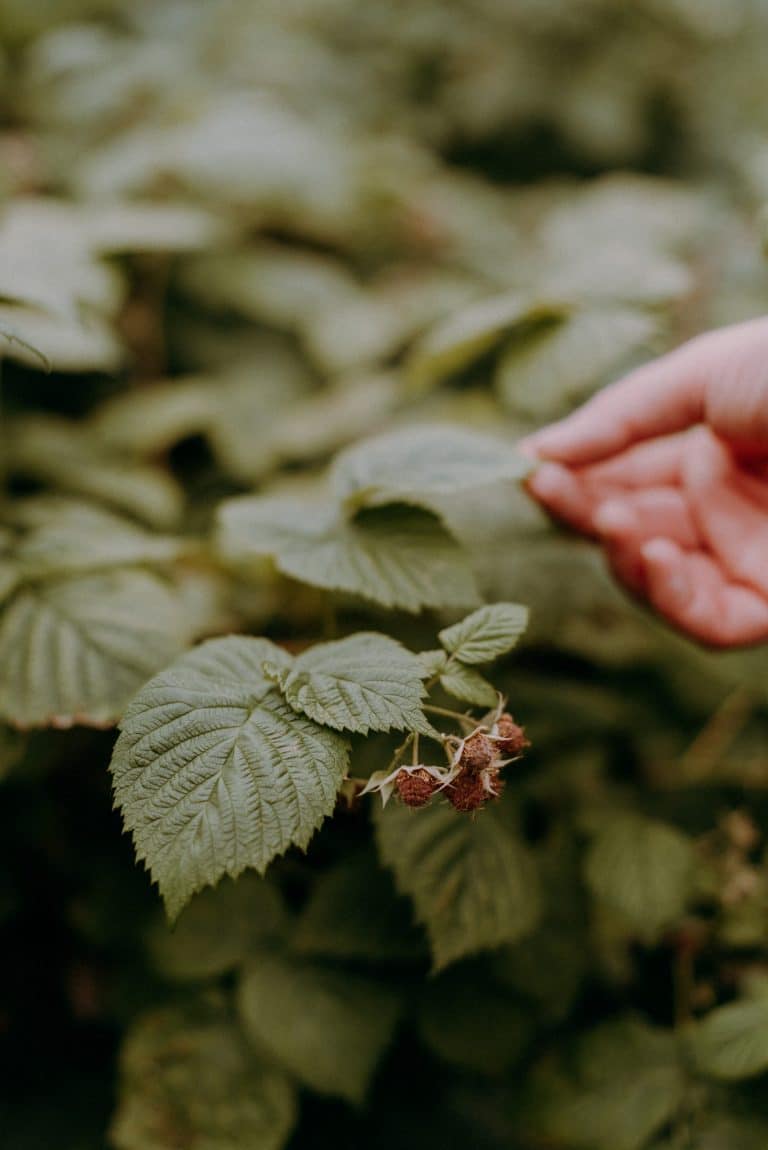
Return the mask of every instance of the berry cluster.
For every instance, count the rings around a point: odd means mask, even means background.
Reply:
[[[486,802],[500,796],[505,785],[500,772],[513,759],[518,758],[529,744],[524,731],[508,713],[504,713],[490,726],[480,726],[464,739],[458,740],[451,766],[446,770],[420,765],[412,767],[400,767],[394,778],[395,790],[402,801],[408,806],[416,808],[426,805],[435,794],[442,791],[455,809],[461,812],[473,812],[484,806]]]

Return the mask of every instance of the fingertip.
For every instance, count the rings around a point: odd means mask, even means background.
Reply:
[[[647,541],[641,548],[641,555],[645,568],[650,597],[657,607],[666,613],[675,612],[688,603],[693,593],[693,586],[685,561],[684,553],[675,543],[668,539],[657,538]]]
[[[609,499],[599,506],[593,516],[593,523],[597,533],[612,539],[619,539],[631,536],[637,532],[638,520],[637,516],[624,500],[616,499]]]
[[[569,491],[572,484],[572,477],[566,468],[559,464],[551,462],[542,462],[527,481],[528,487],[534,495],[546,504],[557,502],[563,495]]]

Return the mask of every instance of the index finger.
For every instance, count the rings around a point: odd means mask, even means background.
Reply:
[[[525,440],[526,446],[541,458],[573,466],[595,463],[646,439],[674,434],[698,423],[703,419],[706,376],[705,361],[695,341],[643,367],[598,394],[572,415]]]

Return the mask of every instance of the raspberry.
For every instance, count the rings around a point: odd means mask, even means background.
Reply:
[[[395,785],[399,796],[404,803],[410,807],[417,808],[426,805],[430,800],[436,789],[438,784],[428,771],[422,768],[411,771],[402,768],[396,776]]]
[[[495,726],[496,746],[500,752],[506,756],[518,756],[531,744],[526,737],[524,729],[517,724],[509,713],[503,713]]]
[[[489,796],[484,784],[482,776],[465,771],[460,774],[446,791],[447,797],[454,808],[460,812],[469,812],[474,811],[482,807]]]
[[[497,746],[487,735],[480,731],[472,735],[465,740],[461,754],[460,761],[463,768],[471,774],[476,774],[491,764],[497,756]]]

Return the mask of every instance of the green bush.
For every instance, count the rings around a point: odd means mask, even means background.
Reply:
[[[768,196],[768,12],[758,0],[558,0],[159,2],[9,0],[2,6],[0,283],[2,500],[0,526],[0,1049],[4,1066],[0,1126],[12,1150],[302,1150],[326,1146],[512,1150],[748,1150],[768,1145],[768,911],[765,651],[710,655],[672,634],[616,589],[593,546],[555,530],[525,495],[518,437],[567,411],[628,368],[710,326],[766,311],[760,206]]]

